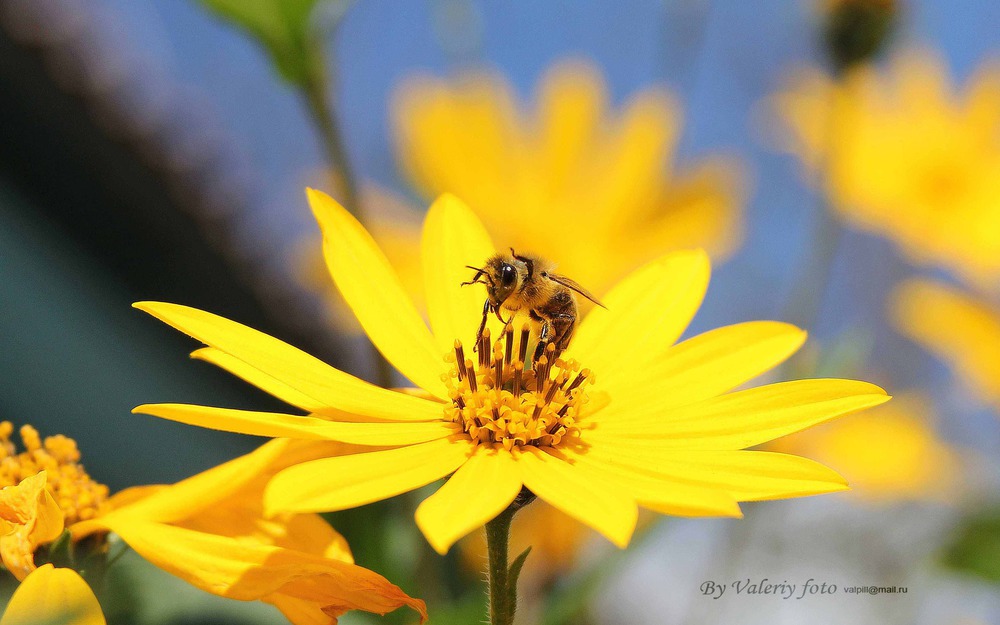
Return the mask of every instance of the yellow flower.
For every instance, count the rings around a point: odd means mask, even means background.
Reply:
[[[64,568],[57,568],[50,564],[46,564],[34,571],[23,580],[13,595],[0,621],[0,625],[105,625],[106,622],[97,599],[87,583],[74,571]]]
[[[127,489],[109,498],[107,488],[91,480],[80,464],[75,442],[63,436],[48,437],[43,443],[30,425],[20,429],[27,450],[17,455],[9,438],[13,428],[9,422],[0,423],[0,481],[22,480],[0,491],[0,550],[5,566],[25,584],[34,579],[28,591],[18,590],[19,605],[28,606],[46,593],[68,592],[79,598],[78,587],[62,569],[39,576],[34,564],[35,550],[62,535],[64,523],[75,546],[86,537],[114,532],[134,550],[155,565],[208,592],[237,600],[262,600],[279,608],[292,622],[303,625],[329,621],[348,610],[360,609],[382,614],[407,604],[426,618],[424,602],[411,598],[376,573],[355,565],[345,540],[317,515],[290,513],[264,518],[262,496],[264,485],[278,471],[293,464],[355,449],[341,444],[304,445],[301,441],[275,440],[248,454],[170,486],[144,486]],[[3,620],[21,618],[22,611],[10,609]]]
[[[608,307],[596,309],[584,319],[567,353],[553,362],[550,353],[533,364],[522,359],[531,352],[526,331],[472,349],[484,296],[479,288],[458,286],[471,277],[464,265],[479,262],[495,250],[481,222],[453,196],[444,196],[429,209],[423,233],[422,261],[432,333],[407,297],[384,256],[362,226],[330,197],[310,190],[309,198],[324,233],[324,251],[334,280],[374,344],[418,389],[403,393],[372,386],[274,338],[209,313],[174,304],[145,302],[135,305],[208,345],[197,354],[311,414],[301,416],[175,404],[143,405],[135,411],[196,425],[255,434],[370,445],[372,450],[307,461],[280,471],[267,486],[265,508],[271,511],[342,510],[406,492],[454,474],[416,510],[416,522],[439,553],[505,509],[524,488],[624,548],[633,532],[639,505],[662,513],[690,516],[740,516],[737,502],[792,497],[843,490],[845,481],[830,469],[804,458],[742,449],[887,400],[880,387],[848,380],[803,380],[726,393],[784,360],[802,344],[805,333],[784,323],[752,322],[720,328],[675,345],[699,305],[707,287],[709,264],[704,252],[674,252],[639,269],[601,298]]]
[[[58,505],[46,488],[47,474],[43,471],[24,479],[16,485],[7,486],[0,490],[0,554],[4,565],[19,581],[23,581],[35,569],[34,554],[38,546],[54,540],[62,534],[64,526],[64,516]]]
[[[867,502],[874,503],[924,499],[946,501],[955,497],[954,487],[959,484],[960,456],[936,434],[926,409],[927,399],[910,393],[895,399],[892,403],[878,408],[867,414],[854,416],[773,441],[767,448],[777,451],[807,455],[838,469],[852,484],[852,493]]]
[[[894,240],[914,262],[943,265],[976,285],[994,288],[1000,275],[1000,79],[994,67],[985,67],[960,94],[953,93],[941,63],[930,55],[913,53],[900,57],[885,75],[865,66],[848,74],[842,82],[835,82],[817,71],[805,71],[794,79],[790,89],[772,100],[788,131],[783,147],[797,154],[807,167],[817,172],[829,198],[840,215],[856,226]]]
[[[892,317],[899,330],[948,363],[965,383],[986,401],[1000,408],[1000,352],[997,348],[1000,343],[1000,312],[949,286],[926,280],[911,280],[899,286],[893,296]]]
[[[560,271],[601,292],[625,273],[673,248],[703,247],[720,256],[732,251],[740,238],[741,175],[737,164],[727,158],[710,158],[675,176],[670,170],[681,127],[680,108],[664,90],[650,88],[634,94],[620,110],[610,108],[604,82],[597,68],[581,62],[564,62],[553,66],[541,81],[533,111],[524,110],[515,101],[511,88],[501,77],[478,73],[468,74],[452,82],[428,77],[413,77],[398,90],[392,110],[400,164],[428,201],[447,191],[464,198],[502,246],[535,253],[560,249]]]

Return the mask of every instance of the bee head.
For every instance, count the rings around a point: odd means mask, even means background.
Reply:
[[[523,262],[518,260],[512,255],[498,254],[488,259],[483,268],[468,266],[477,272],[472,280],[463,284],[483,283],[486,287],[488,298],[492,309],[496,310],[515,292],[521,280],[521,276],[526,275],[528,269]]]

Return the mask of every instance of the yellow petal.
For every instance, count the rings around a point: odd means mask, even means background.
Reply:
[[[504,449],[493,450],[480,445],[475,452],[437,492],[422,502],[416,511],[416,522],[430,543],[439,554],[444,555],[456,541],[475,529],[482,527],[506,508],[520,492],[522,485],[519,471],[510,453]]]
[[[17,587],[0,621],[0,625],[105,625],[106,623],[96,596],[84,580],[74,570],[63,568],[56,568],[51,564],[45,564],[33,572]]]
[[[951,447],[936,431],[934,420],[927,409],[933,403],[921,393],[909,392],[897,397],[883,407],[779,439],[768,445],[768,451],[788,452],[812,458],[837,468],[851,483],[853,495],[863,499],[867,503],[889,503],[907,500],[933,500],[952,504],[961,497],[965,481],[962,449]]]
[[[312,440],[333,440],[352,444],[385,446],[413,444],[445,437],[456,432],[456,426],[441,420],[440,407],[434,421],[391,423],[355,423],[330,421],[322,418],[181,404],[151,404],[137,407],[133,412],[151,415],[170,420],[213,429],[267,437],[283,437]]]
[[[727,326],[708,331],[669,348],[663,358],[626,378],[614,370],[602,376],[601,385],[613,384],[627,389],[629,403],[617,405],[631,412],[633,406],[650,404],[678,406],[713,397],[738,386],[769,370],[782,362],[799,348],[805,340],[806,333],[792,325],[773,321],[754,321]]]
[[[345,609],[359,609],[382,614],[407,604],[426,617],[423,602],[411,598],[376,573],[352,564],[275,546],[263,545],[162,524],[145,522],[127,517],[117,517],[111,528],[135,551],[155,565],[205,591],[228,598],[249,601],[266,598],[277,592],[313,600],[318,611],[329,604]]]
[[[641,370],[649,362],[662,357],[665,350],[679,338],[698,309],[708,285],[710,267],[707,255],[700,250],[671,253],[633,272],[601,299],[607,308],[595,308],[583,321],[570,347],[574,356],[601,375],[618,370],[631,372]]]
[[[891,398],[881,388],[865,382],[835,379],[813,379],[779,383],[728,394],[690,405],[665,410],[644,406],[629,414],[624,413],[601,419],[592,437],[603,441],[617,437],[641,440],[661,449],[744,449],[887,401]]]
[[[212,347],[204,347],[191,352],[190,357],[210,363],[228,372],[261,389],[265,389],[272,395],[291,405],[299,408],[307,412],[313,412],[312,408],[319,408],[316,400],[308,395],[249,365],[243,361],[227,353]],[[322,407],[323,414],[329,415],[336,420],[344,421],[371,420],[366,418],[327,407]]]
[[[441,398],[447,398],[446,389],[439,376],[445,371],[443,355],[410,299],[404,291],[392,267],[370,235],[359,222],[334,200],[325,194],[309,188],[307,192],[310,205],[323,233],[324,253],[328,268],[342,295],[352,309],[374,345],[405,376],[419,386]]]
[[[658,479],[648,474],[613,461],[587,447],[587,450],[562,450],[557,454],[575,465],[581,465],[605,475],[621,489],[628,492],[641,506],[660,513],[678,516],[716,516],[741,517],[742,513],[736,500],[726,492],[701,486],[681,483],[672,480]]]
[[[711,450],[662,450],[654,446],[621,442],[615,447],[606,446],[602,440],[600,447],[612,455],[604,459],[657,478],[722,490],[739,501],[748,501],[802,496],[847,490],[846,481],[835,471],[811,460],[791,455],[757,451]]]
[[[521,478],[525,486],[543,500],[599,532],[620,548],[626,547],[635,528],[638,512],[636,502],[602,474],[584,465],[568,463],[539,448],[526,447],[517,455],[516,460],[521,469]]]
[[[464,203],[452,195],[446,194],[438,198],[428,211],[424,224],[421,246],[421,254],[428,312],[440,354],[452,352],[455,339],[460,339],[467,345],[473,342],[485,299],[483,289],[474,285],[462,287],[461,283],[470,280],[473,273],[466,265],[481,267],[484,261],[495,251],[489,236],[481,222]]]
[[[297,391],[297,402],[306,396],[313,400],[302,408],[322,415],[327,407],[384,420],[428,420],[428,403],[374,386],[336,369],[302,351],[275,338],[219,316],[182,305],[153,302],[139,302],[134,306],[204,343],[230,355],[262,373],[253,380],[264,385],[271,378],[281,383],[272,390],[267,386],[260,387],[280,398],[289,386]],[[330,416],[334,418],[340,413],[334,412]]]
[[[265,492],[265,508],[268,514],[281,511],[311,512],[341,510],[377,501],[421,487],[446,475],[461,466],[474,451],[467,439],[441,439],[425,443],[380,451],[319,459],[293,466],[278,473],[269,483]]]

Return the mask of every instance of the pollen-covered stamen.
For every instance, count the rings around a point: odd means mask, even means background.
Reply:
[[[534,362],[527,362],[529,330],[525,323],[515,347],[514,332],[510,327],[504,329],[503,336],[490,346],[488,330],[477,344],[478,366],[465,357],[461,343],[456,340],[454,353],[445,358],[454,365],[450,374],[445,377],[451,402],[445,410],[447,419],[462,425],[463,429],[474,441],[485,444],[502,446],[509,450],[521,446],[555,446],[568,437],[578,437],[580,432],[577,422],[582,404],[587,401],[584,384],[592,380],[588,370],[581,371],[578,363],[556,358],[554,345],[547,345],[543,354]]]
[[[50,436],[42,440],[36,429],[28,424],[20,428],[20,434],[25,451],[17,453],[15,444],[10,440],[14,430],[13,423],[4,420],[0,425],[0,488],[17,485],[23,480],[44,470],[47,475],[46,486],[64,514],[66,526],[98,516],[108,509],[107,501],[109,494],[107,486],[94,481],[79,462],[80,454],[75,441],[62,435]]]

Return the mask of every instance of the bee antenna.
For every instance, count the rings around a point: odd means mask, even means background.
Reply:
[[[467,268],[474,270],[477,272],[471,281],[462,282],[460,286],[464,286],[479,283],[485,283],[480,280],[480,277],[485,277],[489,282],[490,286],[493,286],[492,278],[489,275],[485,270],[485,269],[472,266],[466,265]]]

